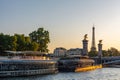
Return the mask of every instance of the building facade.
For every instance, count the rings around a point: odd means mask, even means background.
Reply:
[[[70,48],[72,49],[67,50],[67,55],[70,56],[81,56],[82,54],[83,49],[79,48],[74,48],[76,49]]]
[[[54,49],[53,56],[56,57],[64,57],[66,54],[67,50],[65,48],[61,47]]]

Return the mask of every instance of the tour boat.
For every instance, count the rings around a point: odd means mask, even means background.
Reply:
[[[13,58],[9,59],[0,59],[0,77],[6,77],[10,76],[8,77],[15,76],[27,76],[34,75],[49,74],[56,73],[58,72],[57,67],[57,61],[51,60],[44,60],[34,59],[28,58],[30,59],[26,58],[22,59],[16,59]]]
[[[87,71],[95,69],[102,68],[102,65],[95,65],[95,61],[94,60],[87,57],[70,57],[66,58],[61,58],[58,62],[58,70],[61,72],[80,72]]]

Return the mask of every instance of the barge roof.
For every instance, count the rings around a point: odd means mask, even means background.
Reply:
[[[28,57],[24,58],[18,57],[9,58],[5,57],[0,57],[0,64],[2,62],[3,64],[3,62],[7,63],[11,62],[16,63],[30,63],[39,62],[37,63],[42,62],[46,63],[44,62],[48,63],[46,62],[50,63],[48,62],[56,63],[57,61],[50,59],[43,59],[39,57]]]

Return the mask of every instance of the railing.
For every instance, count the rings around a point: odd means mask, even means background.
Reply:
[[[113,60],[115,61],[110,61],[102,63],[105,65],[108,64],[120,63],[120,60]]]
[[[44,74],[56,73],[57,69],[39,69],[37,70],[28,70],[14,71],[0,71],[0,77],[9,76],[25,76],[28,75],[26,76],[31,75]]]

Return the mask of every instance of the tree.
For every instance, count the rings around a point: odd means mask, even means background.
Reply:
[[[109,56],[108,51],[106,50],[102,50],[102,53],[103,57]]]
[[[11,39],[10,35],[4,35],[2,32],[0,35],[0,46],[1,50],[4,50],[2,51],[6,50],[10,50],[11,48]]]
[[[4,45],[4,34],[2,33],[0,33],[0,53],[1,53],[5,50]]]
[[[0,51],[1,55],[5,55],[2,53],[6,50],[14,50],[15,52],[16,48],[16,38],[14,36],[6,35],[2,34],[4,33],[0,33]]]
[[[10,47],[11,45],[10,50],[15,51],[16,51],[17,47],[17,42],[16,44],[17,40],[17,37],[15,36],[11,36],[10,39]]]
[[[20,51],[24,51],[25,49],[25,39],[24,34],[17,34],[13,35],[16,36],[17,40],[16,44],[17,42],[17,49],[15,50]]]
[[[36,51],[38,50],[39,46],[39,44],[35,42],[32,42],[31,45],[31,50]]]
[[[118,50],[116,48],[112,47],[109,49],[108,50],[108,54],[111,56],[119,56],[120,54]]]
[[[98,52],[96,51],[90,51],[88,54],[88,56],[92,57],[96,57]]]
[[[24,34],[14,34],[14,36],[6,35],[5,35],[2,33],[0,33],[0,54],[2,55],[3,52],[7,50],[16,51],[25,51],[25,50],[29,51],[27,50],[32,51],[30,50],[35,51],[48,52],[47,46],[48,48],[47,44],[50,42],[49,37],[49,32],[45,30],[42,28],[38,28],[38,30],[36,31],[32,31],[34,32],[30,33],[30,37],[28,36],[24,36]]]
[[[48,52],[50,50],[46,49],[48,48],[48,44],[50,41],[49,36],[49,32],[45,30],[43,29],[45,28],[38,28],[38,30],[36,31],[31,32],[29,35],[33,43],[34,42],[35,42],[39,44],[38,51],[44,52]]]

